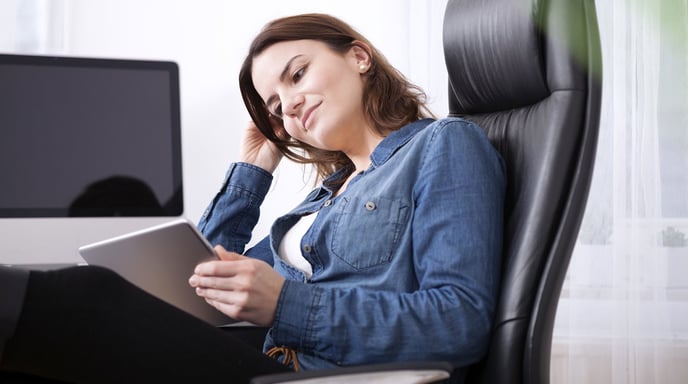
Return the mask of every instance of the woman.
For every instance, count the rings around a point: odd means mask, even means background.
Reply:
[[[267,357],[145,295],[99,268],[60,271],[50,274],[32,272],[17,329],[9,340],[0,369],[75,381],[92,379],[97,371],[82,378],[48,361],[32,367],[26,345],[42,346],[35,333],[50,338],[46,361],[65,344],[64,338],[41,330],[36,318],[49,319],[69,301],[67,316],[82,315],[79,326],[70,325],[72,333],[86,326],[95,317],[115,316],[116,339],[99,325],[89,335],[98,351],[111,341],[115,347],[107,356],[131,367],[155,351],[206,373],[206,379],[232,376],[236,381],[284,369],[276,360],[290,368],[313,369],[391,361],[444,360],[455,365],[459,380],[466,366],[479,360],[486,351],[498,289],[505,179],[503,163],[478,126],[460,119],[431,120],[421,91],[399,74],[365,38],[339,20],[319,13],[278,19],[268,24],[254,40],[240,73],[240,86],[251,120],[241,147],[240,161],[231,165],[225,182],[198,225],[223,259],[199,265],[188,283],[210,304],[231,317],[270,327],[264,346]],[[283,157],[314,166],[322,182],[300,205],[274,222],[269,236],[245,251],[271,181],[271,175]],[[82,332],[69,350],[89,362],[80,364],[82,370],[101,370],[112,366],[111,361],[97,362],[84,350],[89,347]],[[73,291],[89,292],[82,287],[105,282],[110,303],[98,301],[94,309],[92,294],[74,299],[58,292],[74,285]],[[133,372],[150,373],[150,367],[136,365]],[[134,357],[122,352],[129,348],[137,352]],[[172,324],[159,330],[160,322]]]

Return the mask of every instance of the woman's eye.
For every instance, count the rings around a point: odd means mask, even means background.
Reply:
[[[294,82],[298,82],[303,76],[305,72],[305,67],[302,67],[293,74],[292,78]]]
[[[278,117],[282,117],[282,108],[281,104],[277,104],[274,108],[272,113],[273,115]]]

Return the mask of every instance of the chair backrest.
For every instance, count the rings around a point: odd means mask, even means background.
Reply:
[[[548,383],[552,333],[558,299],[582,218],[589,189],[597,142],[601,95],[601,57],[595,7],[593,0],[449,0],[445,14],[443,35],[445,56],[449,77],[450,116],[461,116],[474,121],[484,128],[493,144],[502,154],[507,164],[508,179],[502,283],[491,344],[487,356],[469,370],[467,383]]]

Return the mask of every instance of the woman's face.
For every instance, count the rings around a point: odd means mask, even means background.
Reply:
[[[357,135],[369,129],[364,113],[362,100],[364,80],[362,74],[367,71],[370,61],[367,52],[359,46],[355,46],[343,55],[333,51],[324,43],[313,40],[298,40],[274,44],[253,59],[252,78],[257,91],[272,114],[281,118],[285,129],[290,136],[317,148],[347,152],[355,149]]]

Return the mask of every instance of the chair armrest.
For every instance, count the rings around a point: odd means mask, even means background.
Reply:
[[[302,383],[306,384],[326,383],[331,384],[361,382],[368,384],[412,384],[431,383],[448,379],[453,371],[452,365],[446,362],[398,362],[394,363],[378,364],[360,366],[277,374],[260,376],[252,379],[251,384],[266,384],[287,383],[291,384]]]

